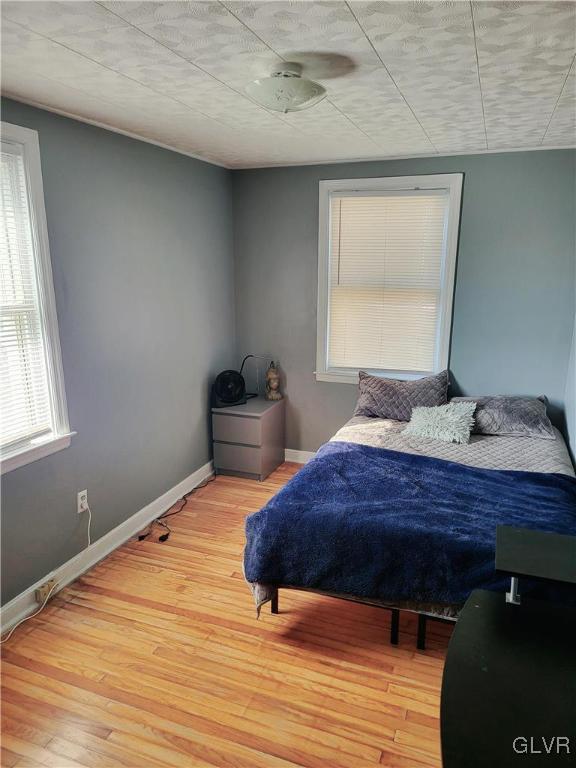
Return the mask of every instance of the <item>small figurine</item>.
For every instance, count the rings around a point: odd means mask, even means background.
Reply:
[[[266,386],[265,399],[271,401],[275,401],[283,399],[283,396],[279,390],[280,382],[278,369],[273,360],[266,372]]]

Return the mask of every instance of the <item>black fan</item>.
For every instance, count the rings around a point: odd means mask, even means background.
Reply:
[[[242,375],[238,371],[232,370],[227,370],[220,373],[215,380],[212,389],[212,403],[213,407],[218,408],[228,407],[246,403],[247,400],[246,395],[245,381]]]
[[[239,372],[234,370],[227,370],[220,373],[216,378],[212,387],[212,407],[217,408],[229,407],[246,403],[249,398],[257,397],[257,393],[246,393],[245,381],[242,375],[243,368],[247,360],[251,358],[268,359],[268,357],[250,354],[244,357]]]

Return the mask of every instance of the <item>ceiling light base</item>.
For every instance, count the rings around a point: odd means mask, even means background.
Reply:
[[[250,98],[260,105],[268,109],[285,113],[293,111],[298,111],[312,107],[326,96],[326,91],[320,84],[302,77],[302,66],[294,62],[287,62],[275,67],[269,77],[256,80],[246,86],[246,91]]]

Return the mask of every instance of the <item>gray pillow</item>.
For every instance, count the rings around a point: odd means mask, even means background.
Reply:
[[[457,443],[468,443],[471,429],[474,423],[474,411],[476,407],[476,402],[451,402],[445,405],[433,407],[413,407],[410,423],[404,429],[402,434],[416,436]]]
[[[551,423],[546,414],[546,398],[542,398],[518,396],[488,396],[486,397],[462,397],[452,398],[451,402],[473,401],[477,403],[473,433],[491,435],[524,436],[546,439],[555,439],[555,434]]]
[[[439,406],[447,403],[447,394],[449,382],[448,370],[437,374],[411,381],[394,380],[371,375],[361,371],[359,375],[359,396],[354,414],[363,416],[385,418],[409,422],[413,407],[422,406]]]

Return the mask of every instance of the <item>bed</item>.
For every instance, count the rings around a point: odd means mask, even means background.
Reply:
[[[564,440],[556,429],[554,440],[525,437],[471,435],[469,444],[461,445],[403,434],[406,423],[386,419],[355,417],[345,424],[263,509],[247,518],[244,574],[252,589],[258,612],[268,600],[276,613],[279,588],[305,589],[393,609],[393,634],[397,638],[398,609],[411,610],[423,616],[454,620],[470,592],[476,588],[505,590],[507,584],[494,570],[495,529],[499,524],[576,534],[576,478]],[[537,597],[542,591],[542,584],[534,583],[523,587]]]

